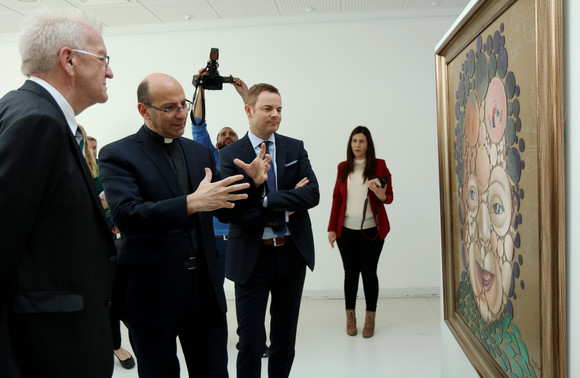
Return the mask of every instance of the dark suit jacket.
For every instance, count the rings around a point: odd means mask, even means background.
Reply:
[[[108,315],[115,268],[115,249],[93,181],[84,158],[60,108],[50,94],[38,84],[28,81],[18,90],[10,92],[0,100],[0,321],[10,330],[0,329],[0,376],[13,376],[3,374],[3,370],[18,365],[24,376],[95,377],[111,376],[112,372],[111,334]],[[11,348],[15,358],[4,358]]]
[[[228,250],[228,257],[226,261],[226,277],[237,283],[243,284],[248,280],[255,266],[259,251],[264,227],[277,225],[285,221],[285,211],[294,211],[287,224],[297,248],[310,269],[314,269],[314,245],[310,219],[307,210],[319,204],[319,192],[318,183],[302,141],[277,134],[275,134],[278,191],[268,194],[268,208],[265,208],[259,203],[246,210],[242,200],[236,215],[232,218],[229,231]],[[247,134],[242,139],[220,150],[220,162],[222,174],[226,177],[237,174],[242,174],[247,177],[242,169],[233,164],[234,158],[239,158],[248,164],[257,156]],[[305,187],[294,189],[297,183],[304,177],[308,178],[309,182]]]
[[[151,327],[161,327],[175,323],[186,304],[186,289],[191,286],[190,274],[184,264],[192,254],[192,240],[195,236],[190,226],[191,219],[187,214],[185,195],[181,195],[176,178],[161,148],[146,131],[143,126],[137,133],[103,147],[99,155],[102,180],[114,223],[121,231],[125,238],[119,257],[119,263],[127,267],[124,291],[126,295],[123,319],[136,325]],[[226,308],[224,291],[217,265],[217,253],[213,230],[212,213],[202,212],[191,215],[197,219],[197,237],[201,244],[202,261],[207,267],[210,279],[204,290],[214,296],[220,311],[225,313]],[[204,167],[212,168],[215,180],[219,178],[212,153],[206,146],[185,138],[178,138],[177,142],[181,143],[187,166],[191,190],[195,191],[205,175]]]
[[[376,159],[376,176],[380,178],[385,177],[387,178],[386,200],[383,204],[369,188],[368,192],[368,196],[373,215],[378,222],[377,226],[380,238],[384,240],[390,230],[390,225],[384,205],[392,203],[393,199],[393,193],[391,175],[383,159]],[[340,238],[342,230],[347,202],[347,180],[340,182],[340,178],[346,165],[346,161],[342,161],[338,166],[337,176],[333,194],[333,199],[330,218],[328,227],[328,231],[335,231],[337,234],[337,238]]]

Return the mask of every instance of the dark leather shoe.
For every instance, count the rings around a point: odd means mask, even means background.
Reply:
[[[134,360],[133,356],[131,356],[127,359],[123,360],[120,360],[118,356],[115,355],[119,361],[122,367],[126,369],[130,369],[134,368],[135,364],[135,360]]]
[[[262,358],[269,358],[270,356],[270,351],[269,347],[266,347],[262,355]]]

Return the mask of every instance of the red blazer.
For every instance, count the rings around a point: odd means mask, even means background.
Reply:
[[[338,165],[337,177],[334,189],[332,206],[328,230],[336,232],[338,238],[340,238],[345,214],[347,193],[347,180],[340,182],[340,178],[346,164],[345,160]],[[378,225],[379,235],[383,240],[391,229],[384,205],[369,188],[368,194],[370,205],[373,212],[373,216],[377,219],[377,209],[378,211]],[[386,176],[388,180],[386,193],[387,197],[384,203],[389,204],[393,202],[393,193],[392,188],[391,175],[383,159],[376,159],[376,176],[380,178]]]

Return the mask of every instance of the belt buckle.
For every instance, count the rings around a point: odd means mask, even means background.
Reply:
[[[280,239],[276,236],[274,236],[272,240],[273,240],[273,246],[275,247],[284,245],[283,243],[281,244],[277,244],[277,239]]]
[[[188,270],[194,270],[198,267],[197,266],[196,256],[193,256],[189,258],[189,263]]]

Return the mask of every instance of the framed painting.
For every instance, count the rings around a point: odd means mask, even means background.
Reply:
[[[444,313],[446,323],[478,373],[485,377],[566,377],[565,235],[562,64],[562,39],[561,0],[473,0],[436,49],[436,70],[442,239]]]

